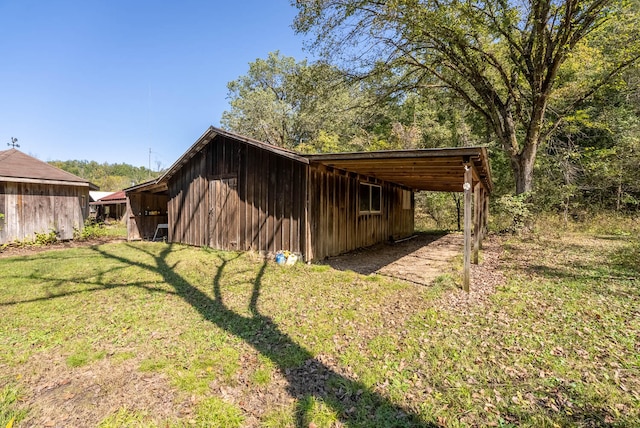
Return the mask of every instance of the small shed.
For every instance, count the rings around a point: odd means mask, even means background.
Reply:
[[[96,219],[108,222],[109,221],[119,221],[123,219],[126,212],[126,195],[124,190],[114,192],[110,192],[94,201],[90,202],[91,209]]]
[[[89,214],[89,190],[98,188],[88,181],[46,163],[12,148],[5,151],[0,151],[0,212],[4,216],[0,221],[0,244],[20,240],[33,240],[36,233],[56,232],[58,239],[67,240],[73,238],[74,229],[82,229]]]
[[[269,253],[284,249],[302,254],[305,260],[321,259],[384,241],[401,239],[410,236],[414,230],[414,190],[425,190],[467,192],[469,209],[471,192],[476,193],[476,235],[480,241],[482,225],[486,222],[487,199],[492,187],[486,149],[478,147],[305,155],[215,128],[210,127],[162,176],[155,180],[126,189],[129,239],[151,238],[160,223],[168,225],[168,241],[227,250],[250,250]]]
[[[93,204],[93,202],[97,202],[100,198],[111,195],[114,192],[109,192],[97,191],[91,190],[89,193],[90,213],[90,217],[94,218],[97,216],[97,212],[96,208]]]

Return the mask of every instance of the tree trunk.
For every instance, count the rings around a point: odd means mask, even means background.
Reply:
[[[511,156],[511,164],[514,176],[516,187],[516,195],[531,191],[532,191],[534,167],[537,148],[537,142],[531,142],[525,146],[525,150],[521,153]]]
[[[457,214],[457,231],[460,232],[461,230],[461,203],[462,199],[455,194],[452,194],[453,197],[455,202]]]
[[[542,137],[541,132],[544,114],[546,109],[547,95],[541,94],[536,101],[532,113],[531,119],[521,145],[518,142],[516,126],[512,112],[507,102],[506,108],[500,111],[502,129],[500,131],[504,150],[509,154],[511,166],[513,171],[516,187],[516,195],[528,192],[533,189],[533,175],[537,149]]]

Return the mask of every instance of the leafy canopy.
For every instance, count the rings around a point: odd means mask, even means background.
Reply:
[[[638,0],[532,0],[511,3],[503,0],[468,1],[402,0],[377,1],[349,0],[297,0],[294,5],[300,10],[294,25],[297,31],[312,35],[311,47],[355,74],[369,77],[386,75],[387,92],[402,92],[423,88],[439,89],[454,94],[480,114],[508,157],[514,175],[517,194],[532,190],[533,169],[538,148],[567,116],[605,85],[640,58]],[[574,60],[570,65],[579,69],[572,74],[565,66],[576,53],[593,60],[585,65]]]

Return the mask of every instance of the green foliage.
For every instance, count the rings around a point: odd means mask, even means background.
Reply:
[[[517,194],[533,190],[533,170],[538,149],[565,119],[570,117],[606,85],[614,86],[619,76],[640,60],[640,41],[637,36],[640,26],[638,2],[586,0],[576,4],[566,1],[538,0],[522,3],[493,0],[481,2],[362,1],[358,0],[334,1],[301,0],[294,2],[299,12],[294,24],[296,31],[313,36],[310,44],[325,60],[337,63],[362,81],[371,82],[386,99],[392,93],[404,100],[413,90],[423,97],[426,88],[442,91],[448,101],[454,97],[469,109],[475,110],[484,123],[486,131],[508,157]],[[470,128],[457,126],[448,141],[470,139]],[[446,138],[451,129],[420,127],[419,132],[439,132]]]
[[[376,110],[371,108],[365,112],[359,107],[368,94],[359,87],[349,84],[339,70],[325,63],[308,64],[304,61],[298,62],[292,57],[285,57],[277,51],[269,53],[267,59],[259,59],[249,64],[248,74],[228,83],[228,94],[231,109],[223,113],[221,123],[224,127],[240,134],[245,135],[283,147],[294,148],[304,152],[323,152],[344,151],[358,135],[362,135],[363,124],[371,122]]]
[[[530,200],[531,195],[527,193],[516,195],[505,194],[498,201],[499,213],[494,221],[495,226],[498,230],[507,232],[518,233],[530,229],[533,217],[532,206]]]
[[[37,245],[49,245],[53,244],[57,242],[57,230],[52,229],[48,232],[35,232],[35,238],[33,243]]]
[[[293,57],[285,57],[277,51],[269,53],[267,60],[259,59],[249,64],[249,73],[227,84],[232,110],[223,112],[221,124],[225,127],[235,132],[283,147],[295,147],[300,141],[296,131],[296,121],[300,100],[294,90],[294,81],[300,69],[306,66],[306,62],[297,63]]]
[[[423,229],[454,230],[460,230],[462,221],[463,209],[462,193],[436,192],[418,192],[415,197],[416,205],[416,229],[419,225]]]
[[[538,163],[539,179],[535,191],[536,205],[545,210],[564,212],[565,220],[571,217],[581,218],[588,212],[593,213],[600,210],[637,211],[640,203],[640,177],[634,173],[640,161],[640,69],[634,68],[623,74],[620,78],[608,85],[583,108],[569,116],[541,155]]]
[[[117,191],[149,180],[155,178],[160,175],[162,171],[152,171],[145,167],[137,167],[123,163],[118,164],[100,163],[95,161],[79,160],[70,160],[66,161],[50,161],[49,164],[85,179],[96,185],[101,189],[107,191]]]
[[[109,232],[108,231],[104,223],[96,222],[95,219],[87,218],[85,221],[84,227],[80,230],[78,229],[74,229],[74,239],[81,240],[94,239],[102,237],[107,236]]]
[[[117,238],[126,238],[127,234],[126,225],[124,222],[115,222],[108,224],[98,221],[93,218],[86,218],[83,229],[74,228],[74,240],[84,240],[97,239],[106,237]]]

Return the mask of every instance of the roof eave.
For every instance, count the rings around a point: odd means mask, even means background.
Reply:
[[[157,180],[158,183],[168,181],[182,166],[188,162],[202,149],[217,136],[222,136],[260,148],[265,149],[271,152],[287,158],[293,159],[304,164],[308,164],[309,160],[297,153],[277,146],[239,135],[211,126],[210,126],[186,152],[162,175]]]
[[[25,183],[42,184],[52,184],[72,186],[79,187],[88,187],[92,190],[95,190],[90,186],[96,186],[91,183],[87,181],[71,181],[51,179],[38,179],[22,177],[4,176],[0,176],[0,181],[9,182]]]

